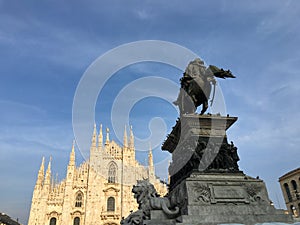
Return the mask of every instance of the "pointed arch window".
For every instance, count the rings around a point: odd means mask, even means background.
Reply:
[[[82,207],[83,201],[83,194],[80,192],[78,192],[76,196],[75,203],[75,207]]]
[[[113,197],[109,197],[107,201],[107,211],[111,212],[114,211],[115,211],[115,198]]]
[[[108,175],[108,183],[116,183],[116,182],[117,166],[113,163],[112,162],[109,166]]]
[[[54,217],[53,216],[50,220],[50,221],[49,225],[56,225],[56,223],[57,219]]]
[[[80,225],[80,218],[79,217],[75,217],[73,223],[73,225]]]

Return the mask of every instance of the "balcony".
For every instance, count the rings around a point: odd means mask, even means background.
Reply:
[[[110,219],[111,220],[120,220],[121,218],[120,212],[116,211],[102,211],[100,215],[100,216],[102,220],[106,220]]]

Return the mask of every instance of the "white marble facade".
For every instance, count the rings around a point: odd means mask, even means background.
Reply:
[[[109,131],[107,128],[105,142],[103,142],[102,125],[100,127],[98,136],[95,125],[90,150],[90,157],[89,161],[84,162],[76,168],[75,159],[74,143],[70,155],[70,159],[67,168],[66,178],[60,182],[54,182],[51,172],[51,159],[45,172],[45,163],[43,158],[35,187],[33,193],[32,202],[28,225],[110,225],[119,224],[121,218],[127,216],[131,210],[135,211],[138,207],[131,191],[133,185],[139,180],[147,178],[153,183],[159,193],[164,196],[167,192],[167,185],[156,178],[154,168],[152,154],[150,149],[148,159],[149,167],[147,168],[141,165],[135,158],[134,136],[131,127],[129,136],[127,139],[127,133],[125,128],[123,144],[122,147],[109,138]]]

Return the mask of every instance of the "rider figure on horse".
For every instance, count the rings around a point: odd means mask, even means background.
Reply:
[[[190,62],[185,71],[182,78],[180,80],[181,86],[179,94],[177,99],[174,104],[179,106],[180,112],[182,114],[191,113],[195,113],[197,107],[203,104],[201,114],[204,114],[208,107],[208,101],[211,90],[211,85],[215,85],[216,81],[213,74],[210,69],[205,67],[204,63],[201,59],[197,58],[194,61]]]
[[[173,103],[179,107],[180,111],[180,115],[186,114],[195,113],[198,106],[202,105],[202,110],[200,113],[202,116],[208,108],[208,100],[211,92],[212,84],[214,87],[214,91],[213,96],[211,102],[212,103],[214,98],[216,81],[215,77],[222,78],[236,78],[232,74],[230,70],[226,71],[210,64],[209,67],[205,67],[204,62],[200,58],[196,58],[195,60],[190,62],[187,67],[183,75],[183,76],[180,80],[181,86],[179,94],[177,100]]]

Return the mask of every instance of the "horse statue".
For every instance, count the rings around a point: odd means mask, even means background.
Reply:
[[[230,70],[226,71],[215,66],[211,65],[207,68],[205,67],[204,63],[201,59],[197,58],[195,60],[190,62],[187,67],[180,80],[181,86],[179,94],[177,100],[172,103],[178,106],[180,111],[180,115],[185,114],[195,113],[198,106],[202,105],[201,115],[205,113],[208,108],[208,101],[211,91],[213,84],[214,88],[213,96],[210,104],[212,104],[214,97],[215,91],[216,81],[215,77],[222,78],[236,78],[232,74]]]

